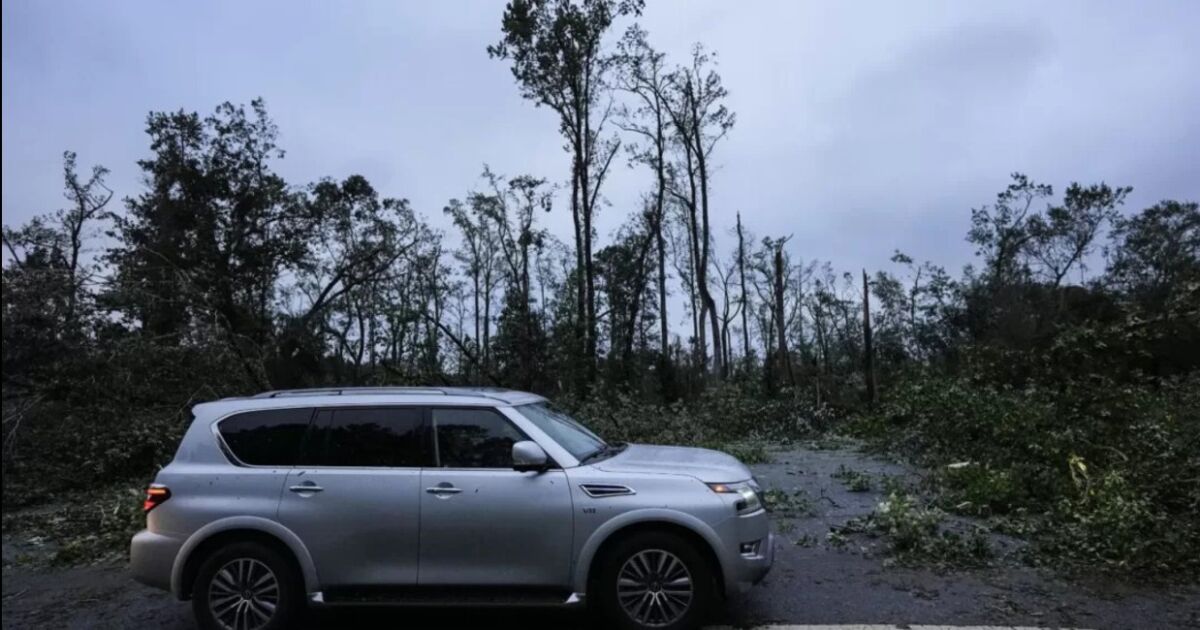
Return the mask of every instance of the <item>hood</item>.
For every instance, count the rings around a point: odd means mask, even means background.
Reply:
[[[685,447],[631,444],[618,455],[594,464],[594,468],[613,473],[638,473],[683,474],[693,476],[706,483],[743,481],[751,478],[751,471],[735,457],[725,453],[709,449]]]

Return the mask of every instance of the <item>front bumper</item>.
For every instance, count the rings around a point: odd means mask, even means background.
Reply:
[[[765,539],[761,541],[757,553],[751,554],[739,554],[736,571],[737,577],[738,591],[745,590],[748,586],[757,584],[763,580],[773,566],[775,547],[775,538],[772,533],[768,533]]]
[[[775,537],[770,531],[769,521],[764,510],[753,514],[735,517],[729,520],[722,529],[721,537],[724,543],[724,558],[725,590],[727,595],[735,595],[760,582],[767,574],[773,565],[775,552]]]
[[[174,564],[182,544],[181,540],[146,530],[142,530],[132,538],[130,550],[130,570],[135,580],[149,586],[165,590],[172,591],[172,576]]]

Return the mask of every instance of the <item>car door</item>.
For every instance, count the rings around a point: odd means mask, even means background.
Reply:
[[[305,445],[300,463],[289,474],[280,503],[278,519],[300,537],[312,556],[323,588],[416,585],[419,555],[418,539],[421,490],[421,467],[430,457],[425,421],[426,410],[421,407],[347,407],[319,411]]]
[[[314,414],[314,409],[310,407],[247,410],[222,419],[216,426],[220,436],[218,445],[236,467],[222,472],[219,479],[198,488],[196,507],[203,511],[203,518],[210,521],[229,516],[248,516],[271,518],[276,516],[281,494],[291,468],[295,463]],[[228,491],[236,488],[236,500],[231,500]]]
[[[561,469],[521,472],[512,470],[511,444],[528,438],[504,416],[490,408],[430,408],[430,427],[433,432],[436,467],[425,469],[421,475],[420,585],[425,586],[448,585],[477,586],[565,587],[569,582],[573,522],[572,501],[565,474]]]

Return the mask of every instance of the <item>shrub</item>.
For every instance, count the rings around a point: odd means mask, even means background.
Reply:
[[[709,388],[692,403],[677,402],[669,404],[649,402],[625,393],[562,402],[580,420],[607,439],[621,441],[702,446],[714,448],[730,447],[753,459],[764,457],[766,452],[759,448],[767,442],[778,443],[812,435],[812,419],[817,412],[807,404],[792,398],[771,398],[748,396],[735,385]]]
[[[1196,537],[1200,535],[1187,521],[1181,522],[1157,508],[1146,493],[1140,492],[1119,472],[1109,471],[1094,482],[1085,473],[1077,473],[1075,478],[1078,482],[1077,492],[1061,500],[1055,510],[1055,526],[1042,532],[1038,541],[1041,548],[1054,554],[1081,563],[1099,563],[1112,570],[1163,571],[1175,570],[1196,573],[1200,566]],[[1082,462],[1074,462],[1073,470],[1081,470]]]
[[[145,525],[145,518],[141,506],[144,489],[125,485],[115,485],[85,494],[76,494],[66,497],[62,503],[49,510],[31,510],[4,514],[3,525],[6,534],[24,538],[23,542],[30,542],[47,547],[49,552],[46,559],[55,564],[76,564],[86,562],[110,560],[123,557],[128,547],[131,536]],[[38,562],[41,558],[28,558],[32,562]]]
[[[1016,475],[1008,469],[996,469],[992,467],[971,462],[960,462],[943,467],[935,473],[935,482],[939,483],[942,490],[942,506],[959,513],[984,516],[994,514],[1006,514],[1025,504],[1027,498],[1016,480]]]
[[[1118,383],[1095,374],[1061,378],[1053,387],[1002,387],[963,377],[944,377],[922,372],[904,381],[889,392],[876,412],[855,420],[852,431],[880,448],[901,452],[933,470],[930,480],[944,508],[975,515],[1005,515],[1004,530],[1029,533],[1042,553],[1115,571],[1150,571],[1200,575],[1200,451],[1200,374],[1173,380]]]
[[[81,354],[61,369],[61,386],[23,401],[6,401],[6,423],[11,413],[18,417],[19,430],[6,431],[4,445],[4,509],[34,504],[60,492],[94,485],[98,479],[107,484],[126,482],[140,484],[171,459],[190,420],[190,407],[199,401],[252,391],[252,386],[238,379],[243,373],[227,355],[183,347],[167,347],[132,337],[113,343],[113,350],[105,354]]]

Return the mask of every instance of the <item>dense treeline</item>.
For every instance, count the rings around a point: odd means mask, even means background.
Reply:
[[[569,184],[542,174],[502,175],[488,168],[444,207],[448,234],[402,198],[385,197],[360,175],[339,175],[308,184],[285,181],[275,170],[284,153],[264,103],[219,105],[212,113],[154,112],[147,117],[148,156],[138,163],[145,185],[138,191],[110,191],[103,166],[82,174],[73,153],[64,158],[65,208],[3,231],[4,506],[24,505],[53,490],[144,477],[169,458],[194,401],[266,389],[334,384],[483,384],[538,391],[574,405],[616,437],[701,442],[785,438],[809,429],[850,429],[921,458],[932,467],[965,461],[939,480],[955,506],[972,514],[1052,515],[1071,538],[1048,538],[1045,545],[1121,567],[1196,568],[1200,522],[1200,376],[1200,210],[1195,202],[1169,200],[1141,210],[1124,207],[1129,188],[1073,183],[1061,194],[1018,173],[994,201],[968,212],[979,263],[957,275],[897,251],[888,270],[842,272],[833,262],[803,259],[783,234],[753,236],[738,215],[710,203],[723,138],[736,127],[713,55],[698,44],[681,63],[668,59],[636,24],[615,37],[615,24],[637,17],[639,2],[514,0],[504,14],[501,39],[486,52],[510,67],[521,95],[555,113],[567,152]],[[609,177],[623,167],[643,172],[649,184],[639,208],[606,210],[628,218],[603,244],[594,228]],[[570,212],[574,231],[565,244],[541,226],[546,213]]]

